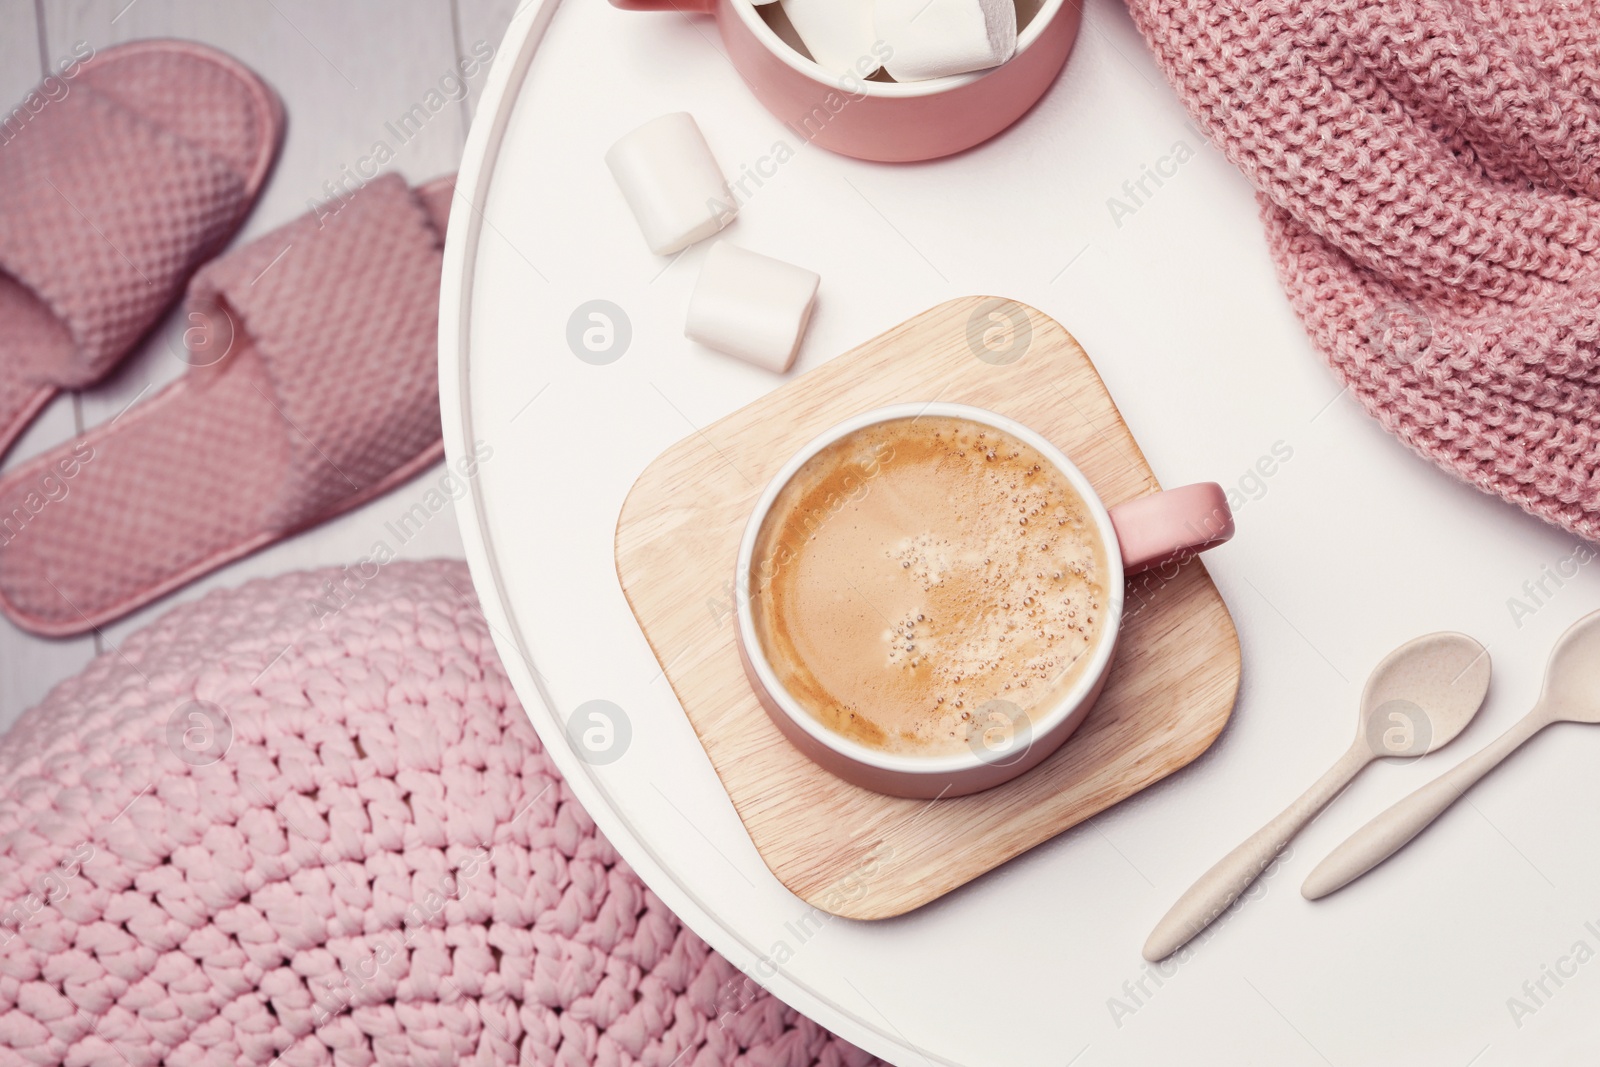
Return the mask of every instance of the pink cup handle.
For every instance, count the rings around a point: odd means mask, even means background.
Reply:
[[[1218,484],[1208,482],[1188,485],[1135,499],[1108,509],[1120,546],[1125,574],[1131,575],[1165,563],[1182,560],[1229,540],[1234,534],[1234,521],[1223,489]]]

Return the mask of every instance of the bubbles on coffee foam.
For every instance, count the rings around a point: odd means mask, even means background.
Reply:
[[[1093,645],[1098,633],[1094,625],[1102,590],[1095,530],[1070,482],[1011,439],[986,431],[957,431],[950,440],[955,459],[976,467],[980,477],[973,492],[952,492],[951,508],[994,517],[977,530],[983,539],[961,548],[928,532],[910,533],[884,551],[925,597],[920,607],[883,631],[887,666],[928,675],[923,687],[929,698],[925,719],[906,732],[919,741],[931,734],[957,738],[970,732],[976,702],[1000,696],[1026,707],[1051,702],[1055,685]]]
[[[926,753],[957,751],[967,744],[981,709],[997,699],[1028,707],[1050,706],[1071,681],[1076,663],[1096,644],[1095,620],[1103,592],[1098,533],[1071,484],[1035,451],[1007,435],[975,423],[929,417],[871,427],[824,449],[800,471],[775,504],[766,545],[809,551],[826,541],[850,554],[823,557],[809,574],[839,582],[837,595],[852,617],[873,622],[862,637],[880,636],[879,659],[870,645],[843,646],[837,654],[861,672],[852,677],[838,674],[839,659],[795,662],[790,626],[805,627],[803,615],[786,615],[780,624],[773,609],[813,581],[791,573],[776,586],[762,588],[778,598],[765,606],[758,627],[781,636],[784,681],[829,726],[877,748]],[[816,650],[838,639],[837,622],[821,617],[809,639]],[[853,563],[875,555],[882,567],[861,569]],[[823,666],[841,689],[812,673]]]

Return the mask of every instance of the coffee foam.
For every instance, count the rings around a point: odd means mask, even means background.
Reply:
[[[1035,719],[1049,711],[1077,681],[1101,638],[1107,558],[1092,515],[1070,481],[1035,449],[1003,432],[965,419],[928,416],[876,424],[837,441],[808,461],[779,493],[757,537],[753,610],[758,638],[781,683],[819,722],[844,735],[883,750],[930,755],[965,751],[990,702]]]

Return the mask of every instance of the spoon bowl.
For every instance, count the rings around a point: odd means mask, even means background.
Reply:
[[[1557,719],[1582,723],[1600,723],[1600,611],[1582,619],[1567,630],[1558,641],[1550,656],[1540,703]]]
[[[1374,758],[1397,757],[1419,757],[1433,751],[1457,737],[1479,710],[1487,695],[1491,671],[1490,657],[1482,645],[1468,635],[1454,632],[1440,632],[1419,637],[1397,648],[1375,667],[1364,688],[1361,703],[1361,723],[1357,744],[1364,742]]]

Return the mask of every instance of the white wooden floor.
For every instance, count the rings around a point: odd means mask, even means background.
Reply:
[[[157,36],[191,38],[211,44],[243,60],[276,88],[288,111],[287,133],[277,167],[237,241],[246,241],[307,211],[309,199],[326,197],[322,187],[387,136],[384,124],[409,110],[456,71],[458,60],[498,47],[518,0],[133,0],[0,0],[0,104],[7,112],[40,78],[84,41],[97,50],[127,40]],[[441,467],[365,507],[221,570],[95,635],[59,641],[33,637],[0,618],[0,730],[8,727],[57,683],[176,603],[254,578],[308,567],[351,564],[369,551],[385,522],[404,512],[443,473]],[[113,417],[130,404],[143,401],[184,370],[169,344],[182,330],[177,312],[113,376],[85,393],[58,397],[6,458],[4,469]],[[472,106],[488,72],[480,68],[459,105],[440,112],[410,141],[398,147],[392,166],[414,183],[455,170],[465,142]],[[397,554],[415,558],[462,555],[454,516],[442,512]]]

